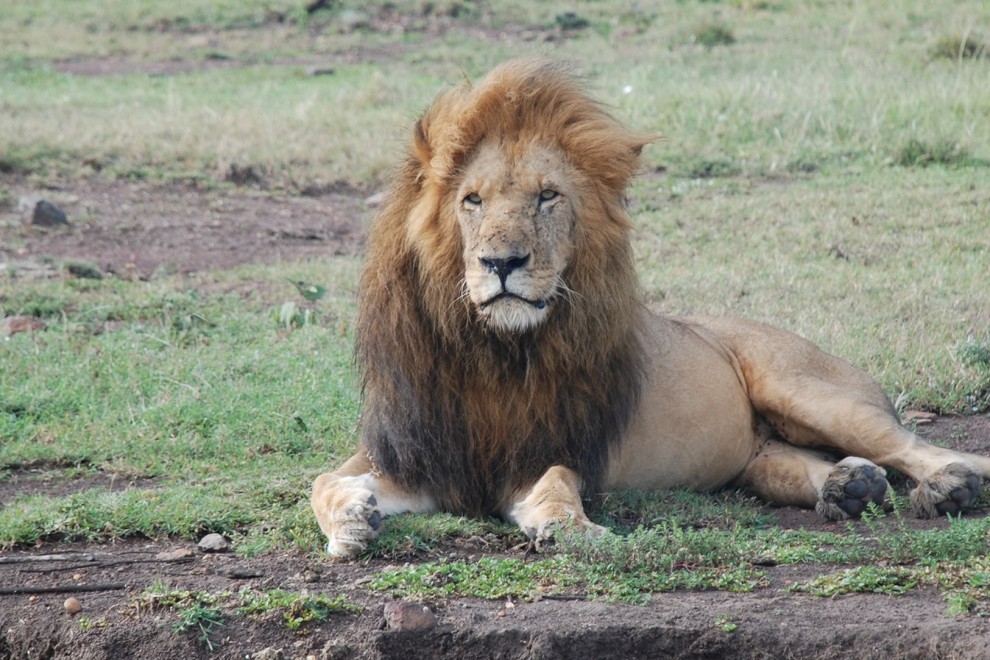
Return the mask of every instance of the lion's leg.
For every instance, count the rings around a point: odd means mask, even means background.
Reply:
[[[560,466],[553,466],[532,487],[517,491],[503,514],[506,519],[516,524],[534,541],[538,549],[552,539],[555,531],[564,528],[570,528],[587,531],[597,534],[602,532],[603,528],[591,522],[585,514],[580,495],[581,479],[573,470]]]
[[[311,499],[311,505],[321,528],[328,539],[327,552],[334,557],[351,558],[363,551],[382,529],[382,516],[405,512],[426,513],[436,511],[437,507],[433,498],[423,494],[410,493],[389,478],[376,473],[366,452],[360,451],[334,472],[321,474],[314,482]]]
[[[864,458],[876,464],[894,468],[908,475],[918,485],[910,494],[913,511],[920,517],[931,517],[958,512],[970,507],[975,501],[982,487],[984,477],[990,477],[990,459],[934,446],[922,440],[901,425],[892,407],[874,403],[880,388],[871,382],[869,390],[850,388],[804,375],[796,379],[781,378],[774,409],[764,409],[763,414],[789,442],[801,446],[822,446],[835,449],[846,455]]]
[[[971,506],[978,496],[984,477],[990,477],[990,458],[935,447],[901,426],[893,407],[877,383],[865,373],[836,357],[826,354],[796,335],[771,327],[737,321],[729,325],[717,321],[710,325],[735,355],[754,408],[790,443],[800,446],[831,448],[847,456],[860,457],[879,465],[895,468],[911,477],[919,485],[911,494],[912,507],[918,516],[927,517],[957,512]]]
[[[816,452],[774,440],[768,440],[747,466],[742,475],[736,480],[735,485],[746,487],[768,502],[775,504],[813,508],[826,519],[839,520],[859,516],[871,502],[879,506],[883,504],[888,485],[884,469],[863,458],[848,457],[836,463],[823,458]]]

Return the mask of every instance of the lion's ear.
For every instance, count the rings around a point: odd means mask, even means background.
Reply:
[[[416,123],[413,133],[413,154],[419,161],[424,171],[429,171],[433,154],[429,139],[429,129],[430,121],[428,115],[423,115]]]

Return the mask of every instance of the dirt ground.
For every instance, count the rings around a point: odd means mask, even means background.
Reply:
[[[438,616],[438,626],[426,632],[387,630],[382,610],[390,598],[367,588],[367,578],[388,563],[381,561],[338,563],[292,553],[246,558],[236,554],[203,554],[188,542],[128,540],[108,545],[49,544],[0,552],[0,658],[281,658],[448,657],[471,658],[881,658],[990,658],[990,622],[977,616],[947,617],[944,597],[932,590],[914,590],[903,596],[859,595],[827,599],[781,591],[790,583],[819,573],[815,565],[768,567],[769,585],[751,594],[676,593],[654,595],[646,605],[623,605],[550,598],[529,604],[456,599],[427,603]],[[250,262],[272,262],[360,253],[373,205],[368,192],[343,188],[294,197],[238,186],[212,190],[90,179],[38,191],[22,179],[0,174],[0,187],[11,201],[0,213],[0,267],[16,277],[59,276],[64,261],[82,261],[117,277],[149,278],[162,273],[190,274]],[[194,633],[174,633],[175,612],[135,607],[135,596],[154,584],[212,592],[250,587],[346,595],[349,601],[363,606],[361,613],[332,615],[328,621],[288,631],[277,617],[254,618],[230,612],[211,637],[213,650]],[[936,418],[919,427],[920,432],[959,449],[990,454],[990,417]],[[0,483],[0,506],[14,495],[58,487],[66,493],[99,484],[116,490],[144,486],[106,478],[100,483],[56,483],[43,471],[23,471]],[[67,211],[70,225],[54,229],[25,228],[15,204],[24,194],[44,197]],[[784,508],[766,510],[785,528],[830,529],[811,512]],[[489,548],[459,545],[443,551],[463,558],[491,552]],[[64,613],[63,600],[76,596],[84,609],[74,618]],[[717,615],[737,624],[731,633],[715,625]],[[947,524],[939,520],[913,523],[936,528]],[[188,548],[187,556],[162,554]]]

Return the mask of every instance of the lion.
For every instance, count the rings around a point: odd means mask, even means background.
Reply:
[[[990,470],[990,459],[935,447],[902,426],[889,399],[870,376],[789,331],[735,318],[669,318],[649,312],[641,299],[631,246],[625,189],[640,166],[640,151],[656,137],[624,127],[588,95],[570,66],[543,60],[518,60],[497,67],[476,85],[466,83],[442,93],[416,123],[409,152],[371,229],[359,293],[356,350],[364,390],[359,450],[339,468],[316,478],[310,501],[332,557],[358,556],[381,531],[383,517],[403,512],[497,515],[517,525],[541,548],[562,528],[602,533],[586,514],[583,502],[611,489],[746,488],[771,504],[812,508],[829,521],[859,516],[871,503],[883,506],[888,489],[884,466],[904,472],[917,484],[909,496],[913,510],[921,518],[956,513],[973,505]]]

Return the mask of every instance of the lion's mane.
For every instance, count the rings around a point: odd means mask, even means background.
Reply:
[[[356,354],[363,378],[362,444],[378,469],[408,488],[430,492],[444,510],[474,514],[495,512],[512,490],[531,485],[553,464],[572,468],[583,478],[585,496],[599,491],[611,452],[617,445],[637,404],[642,384],[638,290],[628,236],[631,224],[624,207],[624,189],[638,168],[640,150],[652,137],[628,130],[590,99],[567,66],[529,59],[501,65],[475,86],[466,83],[440,95],[416,124],[410,151],[370,232],[366,264],[360,283]],[[545,323],[524,334],[499,333],[482,324],[463,291],[463,244],[455,212],[460,173],[479,143],[492,135],[509,144],[555,144],[579,172],[575,255],[563,276],[572,294],[557,303]]]

